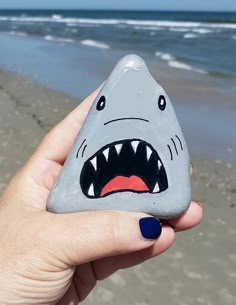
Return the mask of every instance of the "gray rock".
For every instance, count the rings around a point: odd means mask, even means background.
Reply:
[[[181,214],[189,207],[191,195],[190,180],[190,161],[187,146],[174,110],[169,98],[164,90],[153,78],[143,60],[135,55],[128,55],[119,62],[97,97],[80,132],[77,137],[58,179],[51,192],[48,201],[48,210],[57,213],[66,213],[95,210],[125,210],[150,213],[161,218],[172,218]]]

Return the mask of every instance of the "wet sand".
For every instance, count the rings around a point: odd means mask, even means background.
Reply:
[[[236,293],[235,289],[236,273],[236,167],[229,162],[204,156],[195,152],[191,153],[194,166],[194,176],[192,180],[193,198],[202,201],[205,211],[204,220],[198,228],[188,232],[178,234],[175,245],[167,252],[161,256],[135,268],[129,270],[121,271],[107,280],[100,283],[84,304],[93,304],[154,305],[158,304],[165,305],[194,305],[198,304],[209,305],[230,305],[236,304]],[[4,71],[0,71],[0,188],[1,192],[17,169],[24,163],[47,131],[58,122],[80,102],[63,94],[43,87]]]

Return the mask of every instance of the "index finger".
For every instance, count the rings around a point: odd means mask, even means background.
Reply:
[[[175,231],[176,232],[185,231],[190,229],[198,225],[202,220],[203,214],[203,210],[202,206],[199,202],[195,201],[193,201],[190,206],[188,210],[183,214],[179,217],[175,219],[172,219],[164,221],[163,222],[171,226]]]

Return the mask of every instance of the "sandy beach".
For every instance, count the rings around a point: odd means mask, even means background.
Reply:
[[[236,168],[234,164],[226,160],[207,157],[193,150],[192,155],[192,161],[194,165],[194,176],[192,180],[193,199],[201,201],[205,210],[203,222],[199,227],[189,232],[179,234],[175,244],[167,253],[140,266],[127,270],[121,271],[107,280],[100,283],[95,290],[83,304],[93,304],[154,305],[158,304],[167,305],[194,305],[198,304],[209,305],[233,305],[236,301],[235,283],[236,277],[236,228],[235,224],[236,210]],[[0,191],[1,193],[12,176],[28,158],[47,131],[58,122],[77,105],[79,101],[62,93],[47,88],[0,69]],[[169,84],[171,90],[175,91],[174,85]],[[234,152],[228,150],[229,154]]]

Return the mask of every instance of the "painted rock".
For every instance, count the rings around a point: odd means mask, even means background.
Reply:
[[[94,102],[83,126],[76,139],[58,179],[51,192],[48,201],[48,211],[56,213],[67,213],[96,210],[122,210],[144,212],[163,218],[172,218],[181,214],[189,207],[191,195],[190,180],[190,160],[186,143],[171,102],[165,91],[153,78],[143,60],[135,55],[129,55],[120,60]]]

